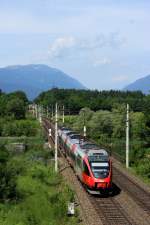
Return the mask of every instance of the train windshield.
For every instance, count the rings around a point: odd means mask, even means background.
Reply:
[[[109,163],[108,161],[106,162],[93,162],[89,163],[91,164],[91,169],[95,178],[100,178],[102,179],[108,177],[109,173]]]

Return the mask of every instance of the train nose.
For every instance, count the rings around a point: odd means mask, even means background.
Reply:
[[[96,182],[95,184],[95,188],[98,189],[100,188],[105,189],[110,188],[111,185],[110,182],[104,182],[106,181],[102,182]]]
[[[98,188],[107,188],[107,183],[105,182],[97,182],[96,184],[95,182],[95,187]]]

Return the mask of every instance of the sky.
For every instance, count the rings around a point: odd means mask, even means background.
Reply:
[[[121,89],[135,80],[150,74],[150,0],[69,0],[0,0],[0,67],[4,67],[9,65],[32,64],[46,64],[64,71],[64,72],[80,81],[83,85],[90,89],[96,89],[100,90],[109,89]]]

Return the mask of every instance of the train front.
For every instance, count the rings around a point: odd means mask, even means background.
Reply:
[[[90,170],[90,177],[88,180],[88,186],[89,192],[93,193],[93,191],[104,193],[112,191],[112,164],[110,159],[106,150],[102,149],[98,149],[100,150],[92,150],[88,152],[87,159],[87,163]]]

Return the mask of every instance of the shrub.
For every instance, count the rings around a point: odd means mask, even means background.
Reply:
[[[25,120],[21,120],[17,121],[18,120],[14,121],[6,122],[6,124],[4,124],[2,134],[4,136],[35,136],[38,132],[39,126],[37,122],[38,121]]]
[[[141,159],[136,168],[137,173],[143,176],[143,177],[147,177],[150,178],[150,160],[147,158],[146,158],[142,160]]]

